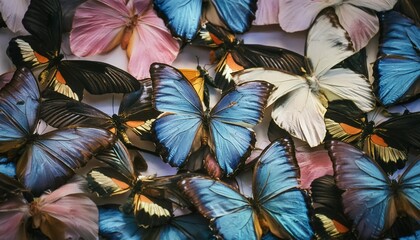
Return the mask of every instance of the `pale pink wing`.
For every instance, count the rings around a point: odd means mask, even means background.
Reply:
[[[138,23],[134,31],[127,48],[127,54],[129,58],[128,72],[138,79],[142,79],[150,77],[149,72],[149,68],[152,63],[155,62],[170,64],[174,61],[179,51],[179,44],[172,36],[162,19],[160,19],[154,11],[150,4],[146,9],[137,9],[139,14]]]
[[[346,0],[345,2],[353,5],[356,6],[367,8],[380,12],[381,11],[386,11],[392,9],[397,2],[399,0]]]
[[[132,8],[132,3],[126,6],[123,0],[89,0],[78,7],[73,18],[73,26],[70,36],[70,46],[73,53],[78,56],[85,56],[108,52],[109,51],[117,46],[121,41],[125,27],[130,21],[130,8]]]
[[[329,157],[327,150],[317,150],[313,151],[303,150],[304,151],[296,149],[296,156],[300,170],[301,184],[303,188],[308,189],[313,180],[319,177],[326,175],[333,175],[332,163]]]
[[[358,51],[367,45],[371,38],[378,32],[379,28],[379,20],[374,12],[368,12],[352,5],[353,4],[344,4],[336,7],[336,13],[338,17],[340,23],[349,35],[352,41],[355,51]]]
[[[0,89],[1,89],[8,83],[9,83],[12,78],[14,74],[14,71],[8,71],[10,72],[6,72],[0,75]]]
[[[29,5],[30,0],[4,0],[0,1],[0,12],[4,21],[9,29],[13,32],[18,33],[23,35],[27,35],[28,33],[25,29],[22,23],[22,20],[27,9]]]
[[[324,0],[316,0],[318,1],[310,0],[279,0],[279,19],[280,25],[283,30],[287,32],[293,32],[300,31],[308,29],[320,11],[327,7],[332,6],[336,3],[334,1]]]
[[[263,25],[278,24],[279,22],[279,0],[259,0],[257,3],[258,8],[257,8],[255,21],[253,21],[253,25]]]
[[[14,197],[4,202],[0,203],[0,239],[16,239],[23,240],[27,239],[26,230],[25,226],[27,218],[29,218],[29,207],[26,201],[18,197]]]
[[[33,220],[35,227],[40,227],[41,231],[51,239],[98,239],[98,211],[94,202],[84,194],[82,187],[83,181],[77,178],[77,181],[66,184],[49,194],[45,194],[40,197],[37,204],[39,212],[39,214],[33,216]]]

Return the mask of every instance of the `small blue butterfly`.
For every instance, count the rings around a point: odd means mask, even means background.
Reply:
[[[238,85],[225,93],[213,109],[204,111],[201,101],[193,87],[180,71],[168,65],[153,63],[150,69],[154,92],[152,98],[155,108],[159,111],[164,112],[153,124],[154,133],[157,139],[158,147],[164,160],[174,167],[182,167],[193,152],[205,144],[209,147],[221,169],[228,175],[232,175],[248,156],[255,142],[255,133],[251,128],[261,121],[268,97],[272,89],[272,84],[260,81],[255,81]]]

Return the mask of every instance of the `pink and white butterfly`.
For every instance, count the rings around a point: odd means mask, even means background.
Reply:
[[[119,45],[125,50],[129,59],[128,70],[136,79],[141,79],[149,77],[149,67],[152,62],[160,62],[170,64],[174,61],[179,51],[179,43],[174,39],[162,20],[157,15],[153,9],[151,0],[88,0],[77,8],[73,21],[73,28],[70,34],[70,46],[73,53],[78,56],[88,56],[107,52]]]
[[[30,1],[31,0],[1,0],[0,3],[0,11],[1,17],[7,26],[8,29],[15,33],[22,34],[28,34],[28,33],[25,29],[22,23],[22,20],[26,11],[28,8]]]
[[[397,0],[260,0],[254,24],[259,25],[274,24],[279,23],[282,29],[287,32],[293,32],[305,30],[309,28],[316,17],[322,10],[328,7],[334,8],[340,23],[349,34],[352,41],[357,51],[366,46],[371,38],[379,31],[379,21],[374,11],[384,11],[392,9]]]
[[[287,131],[293,136],[307,142],[312,147],[319,145],[323,140],[326,134],[326,129],[324,119],[328,102],[334,99],[348,99],[352,101],[361,109],[366,112],[374,109],[375,101],[370,84],[365,76],[356,73],[349,69],[341,68],[331,69],[338,63],[355,53],[352,43],[347,33],[338,23],[338,18],[333,11],[328,11],[318,17],[308,33],[305,52],[308,64],[302,67],[303,75],[299,76],[286,71],[258,68],[243,70],[232,77],[238,83],[257,80],[264,80],[274,84],[276,88],[268,100],[268,105],[273,104],[272,117],[276,124]]]
[[[29,229],[40,229],[42,233],[50,239],[98,239],[98,211],[95,203],[90,198],[85,195],[82,189],[83,181],[81,178],[76,178],[72,181],[49,193],[45,193],[38,198],[34,198],[30,203],[25,197],[31,194],[18,182],[0,173],[0,179],[1,187],[0,191],[2,198],[0,204],[0,233],[1,239],[32,239]]]

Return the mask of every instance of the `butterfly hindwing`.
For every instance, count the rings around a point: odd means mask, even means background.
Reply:
[[[260,82],[256,81],[239,85],[224,95],[217,104],[210,112],[210,136],[213,141],[213,150],[216,155],[216,159],[223,170],[230,176],[235,170],[248,155],[255,142],[255,133],[250,129],[262,120],[263,110],[266,104],[267,99],[273,86],[265,82]],[[231,150],[236,148],[236,152]]]
[[[253,221],[254,215],[250,202],[235,190],[228,185],[210,178],[198,177],[186,179],[180,183],[184,193],[188,196],[192,203],[198,208],[199,212],[208,219],[211,219],[211,223],[216,230],[218,235],[226,239],[257,239],[256,232]],[[241,228],[241,232],[237,230]]]
[[[254,198],[258,203],[268,223],[270,229],[277,237],[300,239],[309,239],[313,234],[311,229],[307,205],[305,198],[304,193],[298,188],[300,184],[298,180],[299,174],[297,163],[294,153],[293,143],[286,139],[282,139],[274,142],[265,149],[255,167],[252,186],[253,190]]]

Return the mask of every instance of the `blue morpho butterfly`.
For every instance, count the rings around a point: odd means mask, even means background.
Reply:
[[[381,31],[378,58],[374,66],[374,72],[375,80],[374,85],[376,89],[376,93],[383,105],[388,106],[420,96],[420,26],[416,25],[414,21],[395,11],[380,13],[381,27]]]
[[[416,221],[420,221],[420,157],[409,161],[404,169],[396,172],[391,176],[387,175],[376,162],[371,159],[360,150],[346,143],[335,141],[331,141],[326,144],[331,158],[334,164],[335,180],[338,188],[344,191],[342,195],[344,212],[351,220],[361,239],[365,239],[380,238],[392,225],[399,216],[408,216],[412,218]]]
[[[104,130],[93,128],[67,128],[53,131],[40,135],[36,131],[38,121],[40,104],[40,93],[38,84],[32,73],[27,68],[17,69],[11,81],[0,90],[0,154],[7,155],[9,159],[16,160],[16,176],[24,185],[36,195],[39,195],[48,189],[53,190],[66,182],[74,173],[74,169],[85,165],[90,158],[98,152],[109,147],[115,140],[113,136],[110,132]]]
[[[308,208],[305,194],[299,187],[299,171],[294,151],[293,143],[287,139],[281,139],[269,145],[260,156],[254,168],[252,188],[253,198],[247,198],[240,193],[223,182],[205,177],[198,176],[185,179],[177,184],[197,208],[199,212],[207,218],[218,236],[225,239],[260,239],[263,234],[269,231],[277,237],[289,239],[311,239],[313,234],[308,213]]]
[[[191,154],[203,146],[208,146],[217,164],[226,175],[231,176],[249,155],[255,143],[255,134],[251,128],[261,121],[268,97],[272,89],[272,85],[261,80],[239,85],[226,92],[212,110],[204,110],[199,97],[191,84],[179,70],[165,64],[153,63],[150,68],[150,72],[154,89],[152,101],[158,111],[165,112],[153,123],[153,130],[157,140],[158,149],[164,160],[174,167],[181,167],[186,164]]]
[[[185,215],[174,217],[171,218],[168,223],[157,227],[143,228],[139,227],[133,215],[122,213],[124,212],[119,211],[118,206],[114,205],[99,206],[99,235],[105,239],[110,240],[118,240],[122,239],[127,240],[150,239],[170,240],[205,239],[214,239],[208,225],[208,221],[199,214],[192,213]]]
[[[180,37],[182,40],[189,41],[195,38],[202,21],[201,17],[203,15],[205,19],[215,24],[220,25],[229,29],[235,33],[242,33],[246,31],[251,27],[251,23],[255,18],[255,12],[257,8],[257,0],[192,0],[188,1],[182,0],[154,0],[154,7],[157,12],[164,20],[174,36]]]
[[[60,53],[62,34],[61,24],[62,20],[62,14],[59,0],[32,0],[22,21],[25,28],[31,35],[25,36],[19,36],[11,40],[7,49],[7,53],[14,64],[18,67],[26,67],[31,69],[38,68],[43,69],[38,78],[42,86],[71,98],[78,100],[82,100],[85,88],[90,94],[121,93],[127,93],[139,89],[140,85],[138,81],[128,73],[112,65],[100,62],[81,60],[61,60],[65,57]]]

